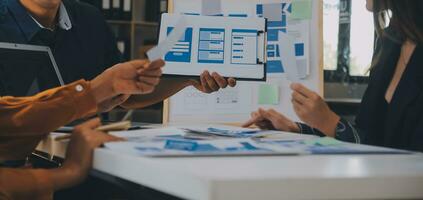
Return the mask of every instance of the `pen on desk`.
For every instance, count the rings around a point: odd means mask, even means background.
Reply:
[[[109,131],[118,131],[127,130],[131,128],[131,121],[128,121],[128,120],[132,115],[134,111],[135,110],[129,110],[125,115],[120,122],[118,122],[106,125],[101,126],[95,129],[98,131],[108,132]],[[66,140],[71,138],[71,137],[70,133],[69,135],[57,136],[59,137],[54,138],[55,141],[59,141]],[[98,112],[97,115],[99,115]]]
[[[133,109],[132,109],[128,111],[122,119],[121,121],[126,121],[130,119],[134,111]]]
[[[123,121],[115,123],[114,123],[107,125],[101,126],[95,129],[98,131],[108,132],[111,131],[117,131],[128,130],[131,126],[131,122],[129,121]],[[67,135],[59,136],[53,139],[56,141],[59,141],[66,140],[71,138],[71,134],[69,134]]]

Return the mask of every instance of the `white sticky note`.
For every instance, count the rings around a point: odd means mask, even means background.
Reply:
[[[217,15],[222,14],[221,10],[221,0],[202,0],[202,15],[209,16]]]
[[[298,70],[296,61],[295,52],[295,46],[294,39],[290,36],[289,35],[282,32],[279,32],[279,39],[278,44],[280,49],[281,55],[281,61],[288,79],[289,80],[293,82],[298,82],[299,80]]]
[[[263,17],[268,19],[270,21],[282,21],[282,8],[280,3],[275,3],[277,4],[264,4],[263,7]]]
[[[181,38],[184,34],[187,28],[187,22],[185,17],[183,16],[178,16],[180,17],[177,23],[166,39],[161,42],[156,46],[147,52],[147,55],[150,61],[152,61],[160,59],[164,57],[175,45]]]

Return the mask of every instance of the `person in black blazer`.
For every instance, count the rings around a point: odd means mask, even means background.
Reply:
[[[423,15],[423,1],[415,0],[367,0],[367,8],[374,13],[375,25],[378,35],[372,66],[370,70],[369,84],[362,101],[359,114],[356,118],[355,125],[351,124],[334,113],[317,93],[311,91],[302,85],[296,83],[291,85],[293,106],[296,113],[305,124],[292,121],[276,111],[260,109],[252,114],[252,118],[243,125],[247,127],[254,124],[264,129],[275,129],[279,130],[333,137],[344,141],[418,151],[423,151]],[[386,29],[381,28],[387,20],[382,16],[389,16],[390,24]],[[391,14],[387,15],[389,9]]]

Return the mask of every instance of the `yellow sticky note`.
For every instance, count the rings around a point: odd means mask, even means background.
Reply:
[[[261,86],[260,84],[258,95],[258,103],[261,105],[278,105],[279,103],[279,86],[277,85],[266,84],[262,84]]]
[[[291,5],[292,7],[292,12],[290,16],[290,18],[295,19],[299,19],[306,20],[311,19],[312,15],[312,0],[293,0]]]

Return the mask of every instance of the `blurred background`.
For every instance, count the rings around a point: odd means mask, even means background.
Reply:
[[[374,46],[375,36],[372,14],[366,10],[366,0],[324,0],[323,8],[324,16],[323,21],[324,27],[324,58],[325,98],[333,110],[351,121],[356,113],[368,81],[368,70],[370,66]],[[118,42],[118,47],[123,54],[126,60],[138,58],[146,58],[145,54],[157,41],[160,14],[167,11],[167,0],[81,0],[97,7],[103,12],[110,26],[116,35]],[[162,120],[163,102],[146,108],[137,110],[134,114],[132,120],[138,122],[160,123]],[[118,120],[125,114],[125,110],[117,109],[108,114],[111,120]],[[105,9],[108,5],[110,9]]]

